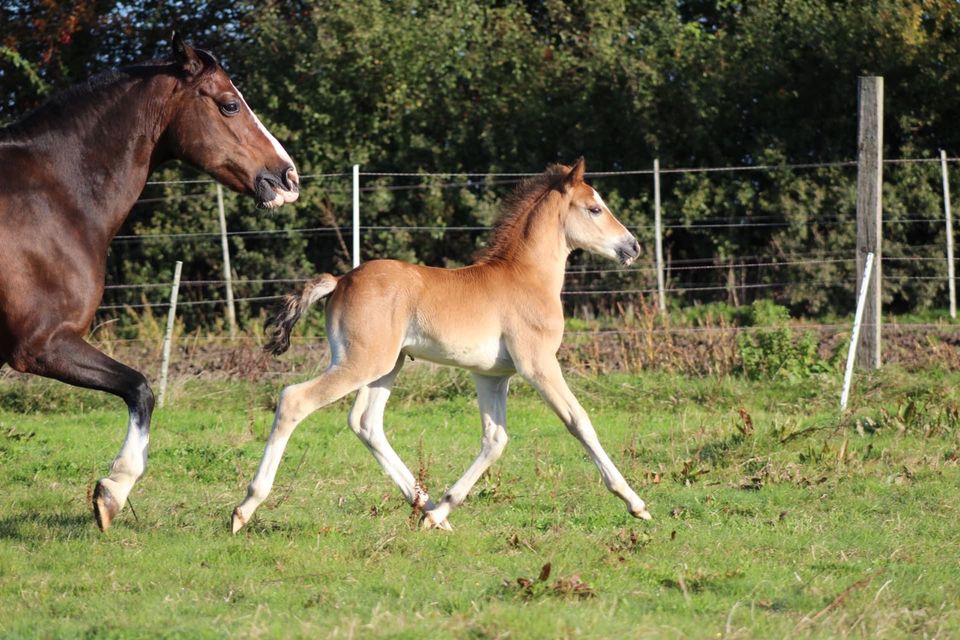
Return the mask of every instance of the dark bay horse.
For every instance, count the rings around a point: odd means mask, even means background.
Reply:
[[[8,128],[0,130],[0,360],[14,369],[117,395],[125,401],[129,410],[128,434],[108,476],[98,481],[93,492],[93,510],[98,526],[105,531],[126,502],[133,485],[145,470],[154,396],[143,374],[106,356],[83,340],[103,295],[107,247],[129,213],[155,166],[177,158],[204,170],[227,187],[254,197],[261,207],[274,208],[297,199],[299,178],[290,157],[254,114],[212,54],[191,47],[174,34],[172,61],[133,66],[102,74],[64,92]]]

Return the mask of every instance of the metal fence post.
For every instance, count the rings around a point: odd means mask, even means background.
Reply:
[[[658,307],[661,312],[665,312],[665,284],[663,259],[662,232],[661,200],[659,159],[654,159],[653,167],[654,185],[655,229],[655,248],[658,294]]]
[[[227,309],[227,317],[229,328],[229,334],[231,338],[235,338],[237,331],[237,324],[232,283],[230,256],[224,207],[223,192],[222,186],[219,183],[216,185],[223,260],[223,273],[226,287]]]
[[[158,406],[162,408],[164,405],[168,374],[168,370],[173,332],[175,320],[178,294],[182,267],[182,261],[177,261],[175,265],[174,276],[171,292],[170,303],[163,346],[158,398]]]
[[[945,150],[941,149],[940,154],[942,178],[943,204],[945,218],[947,269],[949,300],[949,310],[951,318],[956,318],[956,297],[954,252],[952,220],[947,155]]]
[[[352,223],[353,227],[352,234],[352,264],[353,268],[359,267],[360,261],[360,179],[360,165],[356,163],[353,167],[353,216]]]

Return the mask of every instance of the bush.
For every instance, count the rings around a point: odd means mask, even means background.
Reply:
[[[831,363],[818,356],[818,339],[812,332],[804,331],[797,334],[788,326],[778,326],[790,321],[790,315],[786,308],[767,300],[758,300],[744,310],[742,325],[749,327],[761,327],[755,330],[741,333],[737,340],[741,361],[742,372],[751,379],[767,379],[776,378],[797,379],[831,370]]]

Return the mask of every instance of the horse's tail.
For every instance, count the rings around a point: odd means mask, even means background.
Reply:
[[[316,302],[333,292],[337,285],[339,278],[328,273],[325,273],[307,282],[299,293],[284,296],[282,303],[275,317],[268,321],[266,327],[273,327],[269,334],[269,340],[263,349],[278,357],[289,349],[291,331],[303,313]]]

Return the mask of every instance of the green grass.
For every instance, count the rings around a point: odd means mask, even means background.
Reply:
[[[122,442],[125,414],[117,401],[40,380],[0,383],[0,635],[7,637],[468,637],[859,637],[957,636],[960,632],[958,507],[960,503],[960,376],[941,372],[905,373],[892,370],[858,380],[851,416],[837,418],[837,379],[818,377],[799,383],[748,382],[737,378],[693,379],[663,375],[571,379],[609,452],[655,515],[650,524],[632,520],[619,500],[606,491],[581,448],[525,384],[514,384],[509,404],[507,451],[451,519],[455,532],[418,531],[400,494],[345,424],[345,402],[313,415],[294,434],[272,495],[241,534],[230,536],[228,519],[259,461],[278,387],[262,384],[192,382],[179,386],[153,424],[150,470],[131,495],[138,518],[128,507],[106,535],[98,533],[88,513],[86,490],[103,473]],[[410,467],[424,468],[431,493],[437,496],[459,476],[479,450],[479,417],[465,376],[414,369],[401,378],[387,413],[388,436]],[[536,581],[548,561],[551,575]]]

